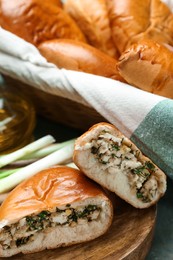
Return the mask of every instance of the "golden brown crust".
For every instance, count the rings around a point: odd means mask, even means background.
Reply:
[[[65,11],[74,19],[85,35],[89,43],[93,46],[101,50],[109,55],[113,57],[117,57],[119,55],[118,54],[112,39],[111,31],[109,22],[107,6],[106,5],[105,0],[70,0],[66,0],[64,6]]]
[[[115,0],[106,0],[109,12],[110,22],[112,30],[112,34],[114,42],[116,46],[121,54],[127,47],[141,39],[146,38],[152,39],[161,42],[167,43],[173,46],[173,15],[169,8],[165,4],[159,0],[147,0],[139,2],[135,0],[123,0],[119,1]]]
[[[52,1],[49,0],[49,4],[51,2],[52,4],[52,2],[56,5],[62,8],[63,6],[62,1],[60,0],[50,0]],[[45,1],[44,0],[44,2],[45,2]]]
[[[85,42],[85,38],[83,34],[77,25],[71,17],[62,10],[62,8],[57,5],[55,5],[55,1],[29,0],[28,1],[22,0],[0,0],[0,23],[3,28],[15,34],[29,42],[37,46],[40,43],[46,40],[62,38],[68,38],[77,40]]]
[[[54,6],[58,6],[62,8],[63,6],[62,1],[60,0],[48,0],[49,1],[49,3],[54,4],[56,5]],[[45,1],[44,2],[48,1],[47,0]]]
[[[69,203],[72,203],[76,201],[79,201],[96,196],[104,196],[105,199],[107,199],[102,190],[99,186],[88,179],[81,174],[79,170],[74,169],[64,166],[60,167],[53,167],[42,171],[37,174],[29,179],[23,182],[19,185],[13,190],[11,192],[3,203],[1,207],[0,214],[0,221],[6,220],[10,222],[15,222],[15,219],[20,219],[25,216],[45,210],[50,210],[56,207],[63,206]]]
[[[60,40],[53,40],[42,43],[38,47],[43,56],[50,62],[54,63],[60,68],[64,68],[72,70],[81,71],[110,78],[117,80],[124,81],[120,75],[117,69],[117,60],[116,60],[102,52],[91,46],[87,44],[73,41],[73,40],[62,39]]]
[[[142,40],[137,43],[129,47],[121,56],[117,64],[119,72],[122,76],[128,83],[137,87],[143,90],[156,94],[169,98],[173,98],[173,52],[164,46],[154,41],[150,40]]]

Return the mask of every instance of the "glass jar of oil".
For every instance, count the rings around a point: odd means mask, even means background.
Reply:
[[[8,88],[1,85],[0,88],[0,155],[8,153],[20,148],[28,143],[32,140],[32,135],[35,125],[35,112],[33,104],[27,98],[20,94],[11,92]]]

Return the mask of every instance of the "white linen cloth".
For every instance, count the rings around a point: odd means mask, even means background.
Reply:
[[[172,167],[173,153],[173,133],[172,129],[173,121],[173,101],[138,89],[126,84],[110,79],[80,72],[71,71],[63,69],[59,69],[54,65],[48,62],[41,56],[36,47],[9,32],[0,28],[0,73],[4,74],[21,81],[52,94],[65,97],[72,100],[86,105],[92,107],[110,122],[120,129],[124,134],[136,143],[139,147],[145,153],[172,178],[173,166]],[[163,149],[157,148],[163,146]]]
[[[134,131],[152,108],[159,102],[165,98],[157,96],[135,88],[121,82],[106,78],[89,74],[62,69],[58,69],[55,65],[48,63],[44,57],[42,57],[36,47],[11,33],[1,28],[0,29],[0,72],[11,77],[12,77],[50,93],[68,98],[77,102],[93,107],[102,115],[121,130],[122,130],[129,138]]]

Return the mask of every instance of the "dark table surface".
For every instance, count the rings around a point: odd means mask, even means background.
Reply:
[[[154,236],[152,245],[146,260],[173,260],[173,191],[172,193],[173,187],[173,181],[168,178],[168,185],[166,193],[164,196],[159,202],[157,206],[157,219]],[[53,122],[41,117],[38,117],[36,126],[34,134],[36,139],[37,138],[41,137],[47,134],[52,134],[55,138],[57,142],[61,142],[78,136],[83,132],[78,130],[65,126]]]

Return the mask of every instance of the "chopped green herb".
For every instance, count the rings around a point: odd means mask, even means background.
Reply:
[[[147,168],[152,171],[156,170],[155,169],[155,166],[149,161],[148,161],[145,163],[146,167]]]
[[[145,168],[144,166],[141,167],[133,169],[133,173],[139,175],[141,175],[143,172]]]
[[[143,194],[141,192],[137,192],[136,194],[137,198],[143,198]]]
[[[111,144],[112,148],[113,149],[117,151],[121,150],[120,149],[120,147],[116,144]]]
[[[97,207],[99,206],[93,205],[87,205],[89,206],[85,207],[83,211],[78,213],[78,217],[81,218],[88,217],[86,216],[91,215],[89,214],[95,211],[95,210],[99,210],[101,209]]]
[[[146,180],[148,179],[148,178],[151,174],[147,168],[145,167],[147,166],[144,166],[140,167],[135,169],[134,168],[132,172],[135,174],[136,174],[142,177]]]
[[[48,218],[47,217],[51,214],[49,211],[44,211],[40,212],[37,216],[38,216],[40,220],[44,220]]]
[[[26,222],[29,227],[29,230],[33,230],[37,229],[35,225],[36,223],[33,217],[29,216],[26,217]]]
[[[143,202],[147,203],[151,201],[151,200],[148,196],[144,196],[142,192],[139,190],[138,190],[136,194],[137,198],[141,199]]]
[[[70,209],[72,210],[72,212],[68,217],[68,222],[71,221],[77,222],[78,218],[90,218],[90,216],[89,215],[96,210],[101,210],[98,206],[94,205],[89,205],[85,207],[83,211],[78,211],[74,209]]]
[[[42,230],[44,226],[43,222],[46,220],[49,220],[49,216],[52,214],[48,211],[43,211],[38,214],[39,215],[33,216],[27,216],[26,218],[26,222],[29,227],[28,231],[33,230]]]

